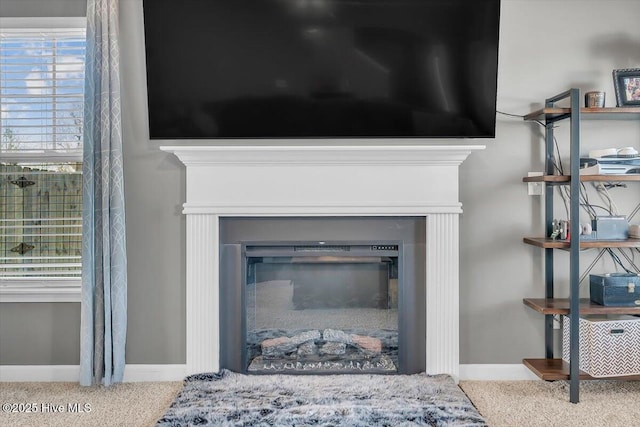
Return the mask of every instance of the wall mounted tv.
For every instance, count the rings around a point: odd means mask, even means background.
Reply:
[[[494,137],[495,121],[500,1],[496,0],[143,0],[144,15],[150,138],[155,139],[227,138],[443,138]]]

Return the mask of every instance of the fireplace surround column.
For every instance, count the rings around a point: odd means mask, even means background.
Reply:
[[[459,214],[431,214],[426,217],[427,228],[426,291],[426,333],[427,337],[426,354],[426,370],[428,374],[448,373],[457,379],[459,372],[459,240]]]
[[[214,214],[193,214],[186,217],[187,236],[186,249],[186,314],[186,352],[188,373],[215,372],[219,371],[219,343],[217,339],[220,324],[218,312],[219,302],[219,280],[218,248],[214,242],[218,241],[219,225],[219,216]]]
[[[426,371],[430,374],[446,373],[458,379],[459,364],[459,215],[462,211],[458,198],[459,166],[471,152],[486,148],[478,145],[404,145],[401,139],[394,145],[336,145],[291,146],[273,145],[221,145],[160,147],[163,151],[174,153],[187,167],[187,198],[183,211],[187,218],[186,241],[186,352],[188,373],[219,371],[219,218],[224,217],[403,216],[424,217],[426,222]]]

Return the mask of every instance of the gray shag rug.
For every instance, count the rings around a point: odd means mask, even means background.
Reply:
[[[164,416],[157,422],[157,426],[334,426],[470,426],[486,426],[485,422],[466,396],[448,375],[429,376],[424,374],[402,375],[245,375],[223,370],[218,373],[193,375],[186,378],[182,389]]]

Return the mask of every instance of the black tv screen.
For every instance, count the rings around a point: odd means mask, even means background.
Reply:
[[[145,0],[143,4],[145,32],[150,138],[155,139],[213,138],[387,138],[394,137],[429,138],[493,137],[495,133],[495,115],[500,0]]]

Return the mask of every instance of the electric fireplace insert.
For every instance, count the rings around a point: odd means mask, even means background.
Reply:
[[[245,246],[246,272],[245,276],[246,342],[245,352],[247,371],[257,373],[301,371],[320,372],[348,371],[397,372],[398,332],[398,285],[400,281],[398,266],[401,256],[398,243],[358,244],[328,244],[324,242],[294,244],[253,244]]]
[[[333,230],[324,234],[333,237],[342,234],[355,240],[251,240],[243,238],[250,235],[265,237],[277,234],[279,220],[226,219],[221,225],[220,302],[221,366],[234,371],[255,374],[413,373],[424,370],[425,328],[424,263],[415,261],[424,259],[423,222],[415,219],[323,219],[289,219],[291,225],[286,234],[317,235],[303,228]],[[368,240],[358,238],[368,234],[380,239]],[[252,235],[246,230],[261,230]],[[391,235],[398,236],[396,240],[386,239]]]

